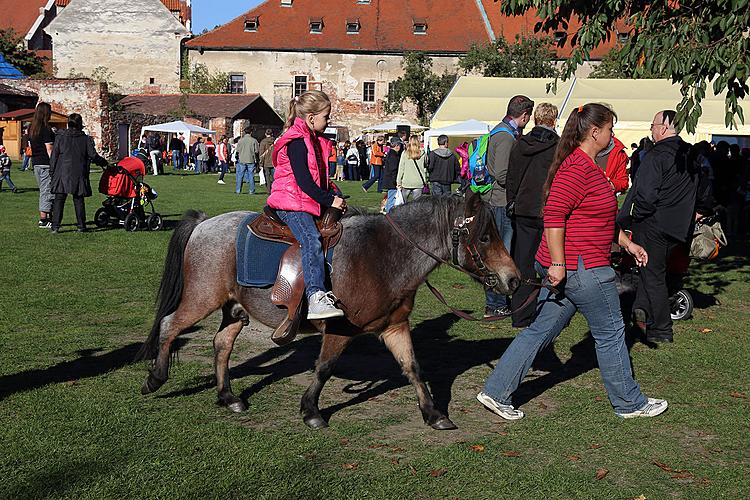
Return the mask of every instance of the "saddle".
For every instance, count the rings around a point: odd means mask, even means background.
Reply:
[[[284,345],[292,341],[296,336],[300,325],[305,285],[304,281],[301,258],[301,247],[292,233],[290,228],[284,223],[273,208],[265,206],[262,213],[248,225],[249,230],[258,238],[287,244],[291,247],[285,251],[279,265],[279,271],[275,282],[271,290],[271,300],[275,305],[284,306],[288,309],[287,317],[274,331],[271,338],[277,345]],[[324,255],[339,242],[343,229],[340,219],[343,215],[342,211],[331,207],[326,210],[323,215],[315,220],[316,224],[321,236]]]

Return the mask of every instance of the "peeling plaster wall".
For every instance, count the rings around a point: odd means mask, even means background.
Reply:
[[[53,61],[56,76],[66,77],[72,72],[89,76],[99,67],[104,67],[113,73],[111,80],[124,93],[137,93],[146,90],[160,92],[175,92],[179,91],[181,40],[188,35],[188,31],[164,6],[160,0],[76,0],[61,12],[45,30],[52,38],[54,48]]]
[[[307,75],[310,89],[318,88],[326,92],[333,102],[332,123],[349,127],[352,137],[356,137],[364,127],[390,118],[406,118],[412,121],[416,120],[413,107],[407,107],[406,113],[401,115],[387,115],[383,108],[383,102],[388,91],[388,84],[402,75],[402,55],[353,54],[331,53],[251,51],[206,51],[202,54],[196,50],[189,50],[190,65],[199,62],[205,64],[210,70],[245,75],[245,87],[247,92],[258,92],[268,100],[282,117],[286,117],[288,103],[293,94],[294,76]],[[447,69],[456,73],[457,57],[433,57],[433,72],[441,74]],[[363,86],[366,81],[375,82],[375,103],[363,103]]]

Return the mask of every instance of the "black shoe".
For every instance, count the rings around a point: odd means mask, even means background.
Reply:
[[[653,333],[647,333],[646,338],[648,342],[657,343],[673,343],[673,333],[665,333],[661,334]]]
[[[51,221],[48,219],[40,219],[38,223],[38,227],[41,228],[48,229],[52,227]]]
[[[646,326],[647,316],[645,310],[638,308],[633,309],[632,316],[633,325],[642,331],[640,332],[646,333]]]
[[[502,316],[509,317],[512,313],[510,308],[506,306],[498,308],[486,307],[485,309],[484,318],[487,318],[497,316]]]
[[[52,228],[50,231],[51,234],[58,234],[59,231],[58,228]]]
[[[18,193],[18,189],[14,187],[11,191],[11,192],[15,194],[16,193]]]

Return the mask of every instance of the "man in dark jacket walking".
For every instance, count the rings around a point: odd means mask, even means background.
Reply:
[[[534,113],[535,127],[527,134],[520,137],[511,150],[506,181],[507,206],[513,213],[508,215],[514,219],[514,237],[511,253],[523,279],[532,279],[537,276],[534,268],[536,251],[540,243],[544,227],[542,213],[542,194],[549,167],[552,162],[559,138],[554,128],[558,113],[557,107],[549,103],[540,103]],[[528,285],[521,285],[513,294],[511,304],[514,311],[512,318],[514,327],[527,327],[533,320],[537,302],[532,302],[522,309],[518,309],[528,298],[535,289]]]
[[[643,158],[634,181],[632,190],[621,210],[620,219],[630,216],[633,223],[633,240],[644,248],[648,254],[648,262],[640,271],[641,280],[637,290],[633,311],[636,322],[645,323],[647,340],[654,342],[673,342],[671,313],[666,278],[667,258],[674,247],[685,242],[690,238],[694,223],[698,174],[691,153],[691,147],[678,136],[674,126],[676,112],[672,110],[658,112],[650,126],[655,145]]]
[[[438,148],[428,154],[426,167],[429,175],[429,179],[432,186],[432,195],[447,195],[451,194],[451,184],[457,181],[460,171],[460,166],[456,154],[447,147],[449,138],[445,135],[440,135],[437,140],[438,144]]]

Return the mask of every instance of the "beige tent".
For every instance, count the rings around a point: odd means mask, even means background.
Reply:
[[[431,123],[432,127],[443,127],[472,118],[494,125],[503,117],[509,99],[516,94],[527,95],[536,102],[549,102],[556,105],[560,111],[558,129],[562,128],[571,111],[577,107],[588,102],[602,102],[611,105],[619,117],[615,127],[615,134],[627,146],[650,134],[650,124],[655,113],[663,109],[675,109],[681,98],[679,87],[666,80],[576,79],[566,82],[559,82],[556,94],[546,92],[547,79],[484,78],[467,76],[460,78],[437,111]],[[750,103],[744,103],[743,108],[747,123],[736,129],[728,129],[724,124],[724,95],[713,96],[711,90],[701,104],[703,112],[695,134],[681,133],[687,141],[711,140],[712,136],[750,136]]]

